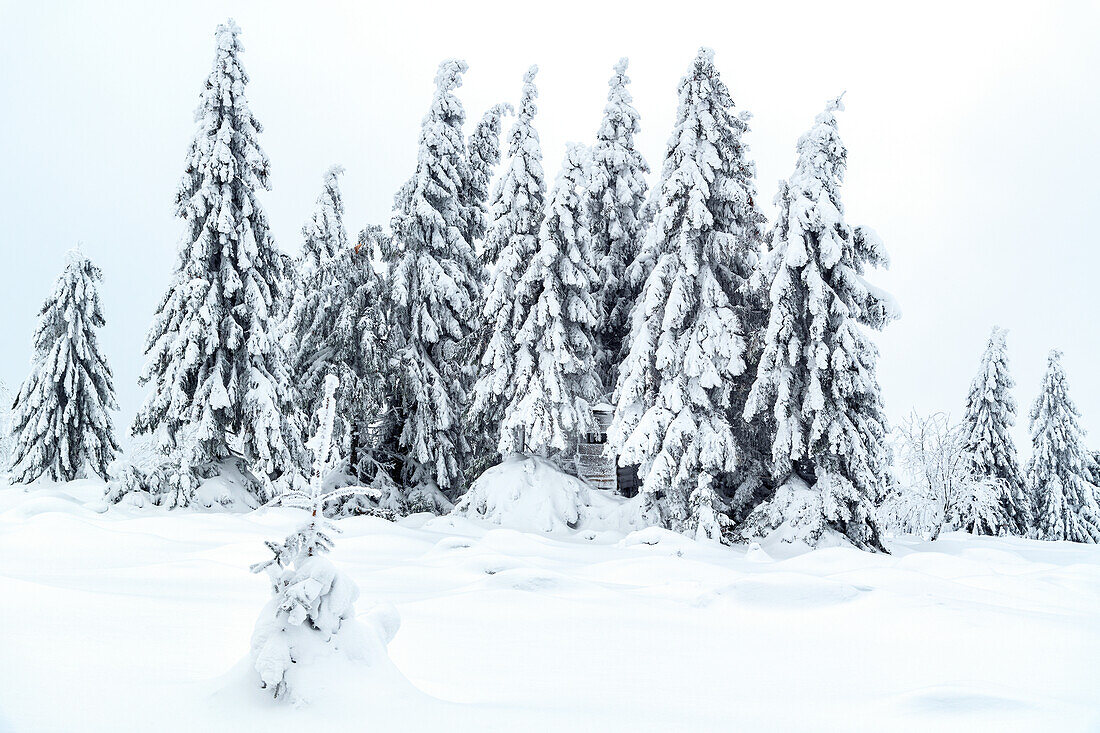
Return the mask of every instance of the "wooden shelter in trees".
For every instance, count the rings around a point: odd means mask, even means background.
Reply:
[[[578,434],[576,458],[577,475],[595,487],[615,491],[627,497],[636,496],[640,485],[636,466],[619,467],[616,455],[608,451],[607,433],[614,415],[614,408],[606,404],[599,404],[593,407],[594,427],[592,432]]]

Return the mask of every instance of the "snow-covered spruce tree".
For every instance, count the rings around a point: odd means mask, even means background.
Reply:
[[[580,196],[585,181],[586,151],[582,146],[570,146],[549,200],[536,254],[530,259],[516,290],[527,297],[517,305],[517,317],[521,324],[515,335],[517,346],[514,393],[503,417],[501,451],[518,449],[515,436],[522,436],[526,449],[547,457],[550,450],[563,451],[579,431],[586,431],[592,422],[591,405],[602,392],[595,362],[596,353],[593,332],[596,325],[596,304],[592,294],[597,276],[590,264],[590,240],[584,226]]]
[[[34,335],[31,371],[12,405],[11,425],[12,435],[11,478],[13,482],[28,483],[44,475],[54,481],[67,481],[95,474],[107,479],[107,468],[119,450],[110,412],[117,409],[111,371],[99,349],[95,330],[105,325],[96,284],[102,277],[101,271],[77,249],[68,254],[65,268],[56,282],[53,292],[40,310],[39,323]]]
[[[1091,460],[1089,464],[1089,479],[1092,484],[1096,486],[1100,486],[1100,451],[1092,451],[1090,456]]]
[[[639,463],[643,484],[640,496],[642,513],[650,522],[713,539],[718,538],[721,503],[714,486],[715,480],[738,467],[737,446],[728,418],[734,383],[745,371],[745,339],[741,316],[745,302],[743,292],[757,248],[762,217],[754,205],[754,168],[742,139],[747,127],[746,117],[733,114],[733,101],[713,62],[713,51],[703,48],[680,83],[678,112],[659,186],[659,204],[640,256],[654,263],[632,317],[628,355],[621,368],[616,394],[617,410],[608,439],[618,449],[621,464]]]
[[[608,389],[614,388],[619,362],[623,355],[623,343],[629,328],[629,314],[639,294],[640,283],[632,283],[626,270],[636,256],[641,236],[639,212],[646,198],[648,165],[635,146],[634,136],[640,131],[639,116],[627,87],[630,80],[626,75],[628,60],[622,57],[616,65],[610,81],[604,117],[591,150],[591,165],[585,193],[585,203],[599,281],[598,305],[599,309],[598,339],[600,374]]]
[[[338,376],[340,383],[337,398],[336,442],[346,447],[349,472],[360,481],[373,483],[380,473],[385,475],[384,465],[377,459],[370,428],[384,410],[386,368],[384,363],[385,321],[381,306],[381,282],[370,260],[374,248],[372,240],[354,247],[350,245],[343,219],[344,207],[337,179],[344,169],[335,166],[326,173],[323,189],[310,222],[303,228],[304,246],[299,268],[299,282],[287,323],[286,350],[290,359],[291,380],[302,421],[301,433],[309,434],[314,427],[308,417],[316,414],[321,400],[323,380],[328,373]],[[374,228],[367,228],[368,239]]]
[[[994,326],[983,355],[981,367],[971,384],[962,425],[965,435],[963,449],[971,455],[975,474],[1003,483],[1001,518],[995,523],[999,527],[1009,527],[1011,533],[1026,536],[1031,526],[1031,503],[1025,488],[1017,457],[1017,450],[1011,436],[1011,429],[1015,425],[1016,403],[1011,393],[1015,383],[1009,372],[1006,345],[1006,330]],[[994,527],[983,524],[964,528],[968,531],[983,534],[995,534]]]
[[[485,331],[481,308],[483,295],[492,262],[488,261],[484,251],[484,241],[491,223],[489,203],[491,183],[494,169],[501,161],[501,143],[500,136],[503,116],[513,114],[514,110],[510,104],[498,104],[487,110],[467,140],[468,175],[465,181],[463,196],[467,219],[466,237],[479,257],[479,276],[482,280],[471,329],[474,336],[474,344],[468,355],[467,372],[468,384],[472,386],[478,376],[480,353],[477,341]],[[496,436],[483,433],[468,433],[470,458],[465,468],[467,486],[497,461]]]
[[[277,698],[297,695],[296,687],[305,683],[310,665],[317,665],[328,655],[341,654],[349,659],[371,662],[371,657],[385,653],[385,647],[396,632],[400,620],[392,608],[373,611],[368,622],[376,634],[373,640],[357,628],[354,605],[359,595],[359,588],[325,556],[331,549],[337,528],[323,517],[322,506],[342,492],[325,492],[329,477],[340,463],[333,437],[339,379],[328,374],[324,381],[321,407],[316,420],[318,428],[309,445],[314,455],[314,463],[308,487],[283,493],[282,504],[310,511],[310,518],[281,543],[266,542],[274,557],[251,566],[253,572],[267,571],[272,583],[272,597],[257,620],[251,642],[251,659],[262,688],[268,690]],[[364,646],[374,641],[374,649]]]
[[[171,483],[154,501],[171,505],[189,504],[199,477],[214,475],[223,460],[238,456],[259,479],[250,487],[257,500],[267,500],[266,480],[292,469],[292,457],[299,448],[283,353],[275,334],[279,314],[284,262],[272,239],[266,216],[256,197],[257,189],[269,189],[269,164],[256,139],[262,129],[244,98],[248,77],[240,61],[239,27],[231,20],[216,29],[216,56],[196,110],[198,127],[188,153],[185,171],[176,196],[176,213],[186,223],[175,276],[158,309],[147,340],[148,361],[140,381],[154,388],[135,418],[135,434],[156,433],[162,449],[178,467]]]
[[[322,192],[317,198],[314,210],[309,222],[302,227],[303,245],[300,265],[298,269],[299,275],[307,275],[321,268],[322,264],[328,260],[346,254],[348,246],[348,238],[344,220],[344,205],[339,185],[339,176],[346,172],[342,166],[334,165],[327,170],[323,179]]]
[[[1100,543],[1100,488],[1089,482],[1088,467],[1091,458],[1083,446],[1082,431],[1078,424],[1079,412],[1069,396],[1066,378],[1061,362],[1061,351],[1051,350],[1041,391],[1030,413],[1033,451],[1026,470],[1027,483],[1036,506],[1035,526],[1039,539]]]
[[[546,189],[539,138],[533,122],[537,111],[535,77],[538,67],[532,66],[525,74],[517,119],[508,136],[508,161],[493,197],[492,220],[485,242],[484,255],[493,263],[482,311],[484,324],[479,346],[478,378],[474,385],[468,420],[471,434],[498,437],[499,452],[503,455],[522,450],[521,436],[502,427],[506,409],[515,393],[517,338],[531,295],[520,288],[521,277],[537,249],[539,232],[544,213]]]
[[[463,186],[463,198],[467,220],[465,233],[466,239],[471,245],[484,239],[490,223],[488,205],[493,170],[501,161],[500,137],[503,117],[514,112],[511,104],[496,104],[486,111],[467,140],[467,174]]]
[[[777,194],[778,218],[770,237],[764,268],[770,275],[770,309],[762,358],[743,416],[748,420],[770,413],[776,424],[771,446],[773,468],[779,488],[771,499],[757,507],[746,521],[745,537],[762,536],[786,524],[785,536],[814,545],[831,529],[862,549],[884,550],[872,507],[885,488],[889,462],[887,424],[875,370],[877,349],[862,329],[880,329],[898,315],[889,296],[864,280],[866,266],[887,266],[888,259],[881,241],[868,229],[848,226],[840,193],[848,154],[839,136],[834,112],[843,108],[839,98],[818,115],[812,128],[799,139],[796,169]],[[787,481],[793,474],[801,478],[804,483]]]
[[[389,285],[394,346],[400,431],[399,441],[404,453],[404,480],[409,488],[408,501],[414,510],[448,511],[452,502],[441,492],[460,493],[468,447],[461,423],[466,397],[466,377],[463,371],[479,292],[479,264],[463,230],[466,223],[462,192],[468,173],[462,126],[466,115],[454,92],[468,66],[463,61],[447,60],[439,66],[433,103],[421,126],[416,174],[395,197],[396,208],[391,225],[396,243],[390,249]]]

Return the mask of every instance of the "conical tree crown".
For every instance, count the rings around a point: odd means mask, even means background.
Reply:
[[[524,297],[519,300],[515,392],[505,414],[501,435],[501,452],[506,454],[524,448],[544,455],[550,450],[564,450],[572,439],[591,424],[591,406],[602,390],[596,373],[593,331],[596,324],[596,305],[592,293],[596,275],[590,264],[590,239],[585,228],[580,195],[585,179],[586,152],[582,146],[570,146],[548,203],[546,216],[540,231],[539,248],[520,279],[517,289]]]
[[[318,269],[323,261],[339,256],[345,256],[348,243],[347,232],[344,223],[344,205],[339,185],[339,178],[345,171],[342,166],[334,165],[325,172],[322,191],[317,200],[311,219],[302,229],[303,242],[301,275],[310,269]]]
[[[470,136],[467,144],[468,176],[465,183],[464,200],[467,211],[467,221],[466,238],[472,244],[485,238],[489,225],[488,203],[493,170],[500,162],[501,158],[500,136],[503,116],[514,113],[511,104],[496,104],[486,111]]]
[[[594,260],[599,275],[597,300],[600,320],[597,331],[601,374],[609,389],[614,386],[628,328],[629,313],[638,297],[641,281],[634,284],[627,275],[627,269],[634,260],[641,244],[640,210],[646,197],[648,165],[635,144],[635,137],[640,131],[640,115],[633,106],[628,86],[630,80],[626,75],[628,60],[624,57],[616,65],[610,81],[604,116],[591,151],[591,163],[585,196]]]
[[[32,369],[15,400],[11,420],[14,448],[12,458],[12,472],[15,482],[30,482],[44,475],[55,481],[69,481],[91,473],[107,479],[107,467],[119,450],[109,411],[117,410],[111,370],[99,351],[96,330],[105,324],[96,285],[102,278],[102,272],[77,249],[69,254],[66,266],[39,315],[39,323],[34,335]]]
[[[1050,353],[1041,391],[1030,413],[1033,451],[1027,469],[1027,481],[1037,507],[1036,526],[1039,536],[1045,539],[1100,543],[1100,489],[1089,481],[1088,469],[1091,458],[1083,447],[1083,434],[1078,422],[1079,412],[1070,397],[1060,351],[1054,350]]]
[[[514,440],[501,434],[501,425],[505,417],[505,410],[516,391],[516,338],[530,294],[519,288],[520,279],[538,248],[538,233],[544,214],[546,188],[542,164],[542,153],[538,135],[533,123],[537,112],[535,79],[538,69],[533,65],[524,76],[521,98],[516,121],[508,136],[508,158],[493,197],[492,218],[483,254],[492,264],[486,296],[482,306],[483,331],[480,338],[478,377],[473,389],[470,410],[470,425],[475,433],[500,436],[500,446],[514,446]]]
[[[700,518],[708,520],[718,501],[710,487],[714,478],[737,468],[737,452],[727,415],[735,380],[745,372],[745,336],[740,312],[744,304],[743,288],[757,249],[762,218],[754,204],[753,166],[741,137],[747,129],[746,117],[733,114],[733,101],[713,62],[713,52],[703,48],[679,88],[679,107],[663,170],[654,221],[648,232],[640,257],[653,263],[633,315],[629,353],[621,369],[616,396],[618,407],[610,438],[621,450],[621,463],[640,463],[643,509],[653,520],[676,529],[693,529]],[[699,500],[688,504],[693,493],[700,492]]]
[[[889,264],[882,242],[871,230],[847,225],[840,192],[847,164],[847,151],[839,136],[835,113],[843,108],[839,98],[830,102],[798,144],[798,158],[793,176],[779,187],[777,217],[762,270],[770,283],[770,310],[759,369],[744,411],[746,420],[769,412],[775,423],[771,452],[776,477],[781,483],[797,472],[824,495],[814,498],[821,513],[811,541],[816,541],[826,525],[842,533],[859,546],[882,549],[871,506],[885,486],[888,466],[887,424],[876,374],[877,349],[860,327],[881,328],[898,314],[890,296],[864,280],[865,268]],[[757,517],[777,516],[766,506]]]
[[[1007,331],[994,326],[983,355],[980,370],[971,383],[962,428],[964,432],[963,449],[971,456],[976,475],[1000,482],[1003,488],[1000,525],[1013,527],[1017,534],[1026,535],[1031,523],[1031,509],[1018,462],[1016,447],[1010,434],[1015,422],[1017,407],[1011,392],[1015,384],[1009,370],[1006,345]],[[991,532],[989,527],[965,527],[968,531]]]
[[[272,330],[283,300],[283,261],[271,237],[269,224],[255,192],[269,187],[269,164],[256,139],[262,128],[251,112],[244,92],[249,78],[240,61],[239,27],[231,20],[217,28],[215,61],[204,85],[196,115],[197,128],[187,155],[185,171],[176,196],[176,210],[186,225],[173,282],[160,305],[147,340],[148,362],[141,381],[154,384],[154,390],[137,415],[134,427],[136,433],[157,433],[163,451],[181,450],[189,467],[209,465],[233,454],[242,455],[259,473],[272,474],[288,468],[298,438],[288,417],[293,412],[286,394],[285,359]]]
[[[447,509],[450,503],[437,491],[459,489],[468,447],[459,421],[464,409],[468,378],[464,370],[475,306],[480,300],[480,267],[466,235],[468,212],[462,194],[469,175],[462,127],[466,115],[455,93],[468,66],[463,61],[451,59],[441,63],[435,79],[435,95],[421,126],[416,173],[394,198],[396,207],[391,224],[395,243],[385,249],[390,262],[388,283],[397,387],[399,441],[405,457],[404,476],[424,500],[410,498],[422,508]]]

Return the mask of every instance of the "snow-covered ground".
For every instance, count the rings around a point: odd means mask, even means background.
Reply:
[[[248,565],[267,556],[262,540],[280,538],[302,518],[298,510],[266,509],[246,514],[107,507],[97,500],[101,484],[77,482],[54,488],[0,489],[0,731],[560,730],[1100,731],[1100,546],[949,535],[933,543],[894,540],[890,557],[835,547],[784,558],[780,548],[711,547],[653,528],[627,535],[586,529],[549,536],[515,531],[468,518],[415,516],[396,524],[373,518],[343,519],[333,558],[362,588],[357,612],[366,617],[373,601],[393,603],[402,623],[389,649],[393,667],[331,680],[330,694],[300,708],[277,703],[242,681],[252,627],[270,592],[265,577],[248,573]]]

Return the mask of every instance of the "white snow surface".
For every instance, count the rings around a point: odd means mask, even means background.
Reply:
[[[502,731],[532,730],[715,731],[1096,731],[1100,725],[1100,546],[948,534],[931,543],[911,538],[890,541],[891,556],[832,546],[798,554],[790,543],[772,542],[726,548],[654,528],[626,534],[608,527],[526,533],[469,517],[416,515],[394,523],[371,517],[345,518],[331,559],[359,586],[358,622],[393,633],[391,603],[402,621],[387,650],[367,664],[337,657],[315,667],[300,701],[275,701],[257,686],[246,659],[252,627],[270,592],[266,578],[248,573],[248,565],[266,556],[263,540],[283,536],[303,519],[301,511],[276,507],[241,513],[110,506],[101,501],[101,482],[0,488],[0,731]]]

